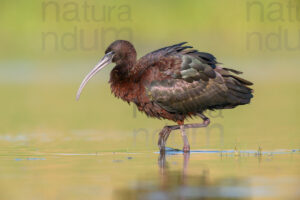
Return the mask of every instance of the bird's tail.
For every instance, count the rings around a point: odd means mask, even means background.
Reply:
[[[243,73],[241,72],[233,69],[225,68],[221,68],[227,72],[225,73],[221,73],[225,80],[225,83],[228,89],[227,95],[227,100],[230,106],[228,107],[234,107],[238,105],[250,104],[251,98],[253,98],[253,93],[254,91],[249,86],[253,85],[253,83],[238,76],[236,75],[241,74]]]

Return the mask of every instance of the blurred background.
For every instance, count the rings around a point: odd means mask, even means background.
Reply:
[[[107,46],[116,39],[130,40],[135,46],[140,57],[149,52],[162,47],[185,41],[201,51],[213,53],[225,67],[231,67],[244,72],[243,77],[254,82],[255,97],[251,105],[209,114],[213,123],[223,126],[224,136],[223,145],[228,148],[237,142],[252,148],[262,144],[267,147],[281,148],[284,141],[284,147],[299,145],[299,126],[297,114],[299,110],[299,88],[300,14],[297,8],[299,1],[247,1],[231,0],[224,3],[220,1],[153,1],[149,2],[133,1],[39,1],[23,2],[2,0],[0,10],[0,22],[2,27],[0,33],[0,86],[1,92],[0,137],[24,137],[44,135],[54,140],[63,135],[87,131],[91,134],[97,132],[98,137],[106,137],[117,142],[116,147],[110,148],[133,149],[138,148],[131,138],[137,133],[143,148],[155,149],[157,136],[155,132],[168,122],[155,119],[147,119],[144,114],[138,113],[133,105],[129,105],[113,97],[110,93],[108,81],[113,64],[95,77],[87,86],[80,101],[76,102],[74,96],[82,79],[103,55]],[[200,129],[194,136],[197,141],[193,146],[200,147],[219,147],[220,141],[205,143],[206,131]],[[211,139],[219,139],[220,129],[211,130]],[[121,138],[129,142],[119,144]]]
[[[300,42],[300,0],[266,0],[262,1],[242,0],[216,0],[160,1],[86,0],[82,1],[68,0],[34,0],[30,1],[0,0],[0,91],[1,95],[0,114],[0,151],[2,155],[37,155],[47,153],[84,153],[109,152],[136,152],[157,151],[157,133],[163,126],[172,122],[148,118],[134,107],[117,99],[111,94],[108,82],[111,65],[92,79],[83,92],[80,101],[75,101],[75,94],[83,78],[104,54],[106,47],[115,39],[125,39],[133,43],[140,57],[149,52],[166,46],[185,41],[200,51],[212,53],[224,66],[245,72],[242,77],[254,83],[254,97],[251,104],[231,110],[225,110],[207,113],[212,122],[210,128],[197,130],[188,132],[192,149],[261,149],[265,150],[284,149],[298,149],[300,142],[299,106],[300,96],[299,62]],[[183,147],[179,132],[171,135],[168,144],[175,148]],[[190,123],[200,121],[194,118]]]

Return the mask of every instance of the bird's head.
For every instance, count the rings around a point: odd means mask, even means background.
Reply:
[[[116,40],[106,49],[105,54],[103,57],[96,65],[86,76],[83,80],[78,90],[76,95],[76,99],[79,100],[80,95],[84,87],[91,78],[98,72],[106,66],[110,64],[111,63],[116,63],[116,65],[127,67],[125,66],[132,66],[132,65],[136,60],[136,53],[135,49],[131,43],[127,41],[123,40]]]

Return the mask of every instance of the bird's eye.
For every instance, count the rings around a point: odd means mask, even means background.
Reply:
[[[110,50],[106,50],[105,53],[107,55],[114,55],[116,53],[114,51]]]
[[[107,50],[106,48],[105,54],[106,54],[112,51],[109,47]]]

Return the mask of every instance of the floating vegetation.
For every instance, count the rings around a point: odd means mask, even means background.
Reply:
[[[234,152],[234,156],[239,157],[240,156],[240,152],[237,147],[237,145],[235,145]]]
[[[260,145],[257,152],[255,155],[258,156],[262,156],[262,149]]]

